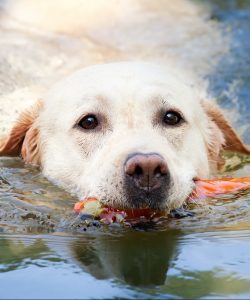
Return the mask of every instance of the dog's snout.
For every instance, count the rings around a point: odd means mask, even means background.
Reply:
[[[158,154],[154,153],[144,154],[135,154],[129,157],[126,161],[124,170],[126,175],[131,177],[133,182],[137,187],[146,191],[150,192],[155,189],[160,188],[163,182],[162,178],[165,178],[168,174],[168,168],[167,164],[163,158]]]

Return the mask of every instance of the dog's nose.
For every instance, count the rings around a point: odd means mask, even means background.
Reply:
[[[156,189],[161,187],[161,186],[164,181],[163,179],[167,177],[168,173],[169,173],[167,164],[163,158],[158,154],[154,153],[150,153],[146,154],[137,153],[132,155],[126,160],[124,168],[125,174],[131,178],[136,186],[141,189],[147,191],[145,192],[150,192]]]

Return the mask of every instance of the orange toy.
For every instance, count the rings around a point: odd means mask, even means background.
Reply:
[[[190,197],[192,199],[209,197],[213,197],[220,194],[229,194],[234,193],[238,191],[242,191],[250,188],[250,178],[244,177],[242,178],[226,178],[222,179],[206,180],[199,180],[195,181],[195,188]]]
[[[74,207],[74,211],[78,214],[83,215],[81,216],[87,215],[91,215],[99,219],[104,223],[109,224],[115,222],[121,222],[127,219],[137,219],[143,217],[147,219],[151,219],[154,217],[158,217],[162,215],[160,212],[156,212],[150,208],[136,209],[125,209],[121,210],[114,208],[101,206],[101,205],[98,199],[93,197],[89,197],[76,203]]]

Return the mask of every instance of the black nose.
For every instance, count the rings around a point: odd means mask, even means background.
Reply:
[[[158,154],[154,153],[150,153],[146,154],[137,153],[132,155],[126,160],[124,168],[125,175],[129,176],[132,180],[132,184],[138,188],[147,192],[148,193],[152,192],[157,189],[160,189],[169,173],[167,164],[163,158]]]

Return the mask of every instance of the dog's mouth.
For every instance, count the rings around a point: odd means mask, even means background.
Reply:
[[[166,189],[159,188],[155,189],[153,193],[151,193],[147,190],[141,189],[136,190],[136,194],[134,188],[130,190],[128,186],[124,186],[124,192],[126,196],[126,202],[124,200],[120,202],[115,199],[108,201],[101,198],[93,197],[88,197],[79,202],[75,206],[75,211],[83,217],[91,215],[105,223],[121,222],[134,219],[138,220],[143,219],[151,221],[162,217],[166,217],[172,214],[175,217],[184,217],[183,210],[179,213],[180,206],[169,208],[168,194],[170,193],[170,188]],[[193,178],[192,182],[194,186],[197,178]],[[182,201],[185,202],[186,198]]]
[[[144,196],[143,194],[138,197],[139,196],[129,196],[127,201],[126,204],[126,209],[150,209],[158,211],[163,210],[164,210],[166,205],[167,199],[166,195],[162,193],[152,196],[145,194]]]
[[[148,220],[153,220],[168,216],[169,211],[163,209],[155,208],[144,200],[142,204],[137,200],[138,207],[118,208],[102,205],[98,199],[94,197],[89,197],[77,203],[74,208],[75,212],[82,215],[81,217],[88,215],[92,215],[105,223],[122,222],[126,220],[144,218]],[[193,181],[195,187],[188,197],[187,201],[191,202],[196,199],[198,200],[202,198],[212,197],[223,194],[240,192],[245,190],[250,189],[250,178],[226,178],[210,180],[201,180],[196,177]],[[179,218],[194,215],[190,212],[182,208],[171,210],[170,215]]]
[[[196,176],[195,176],[196,177],[193,177],[192,181],[193,181],[195,185],[196,181],[202,180],[198,177]]]
[[[112,207],[107,206],[103,206],[97,198],[93,197],[90,197],[76,203],[74,207],[74,211],[79,215],[82,220],[91,216],[96,219],[98,219],[104,223],[108,224],[116,222],[120,223],[131,220],[139,220],[144,219],[149,221],[153,221],[157,218],[167,216],[165,211],[154,210],[150,208],[124,209],[120,209]]]
[[[166,208],[167,200],[169,196],[171,185],[170,187],[171,178],[164,178],[163,182],[157,186],[156,184],[153,188],[149,186],[138,186],[135,184],[131,184],[131,178],[126,178],[123,190],[126,200],[125,206],[129,209],[145,209],[162,210]]]

